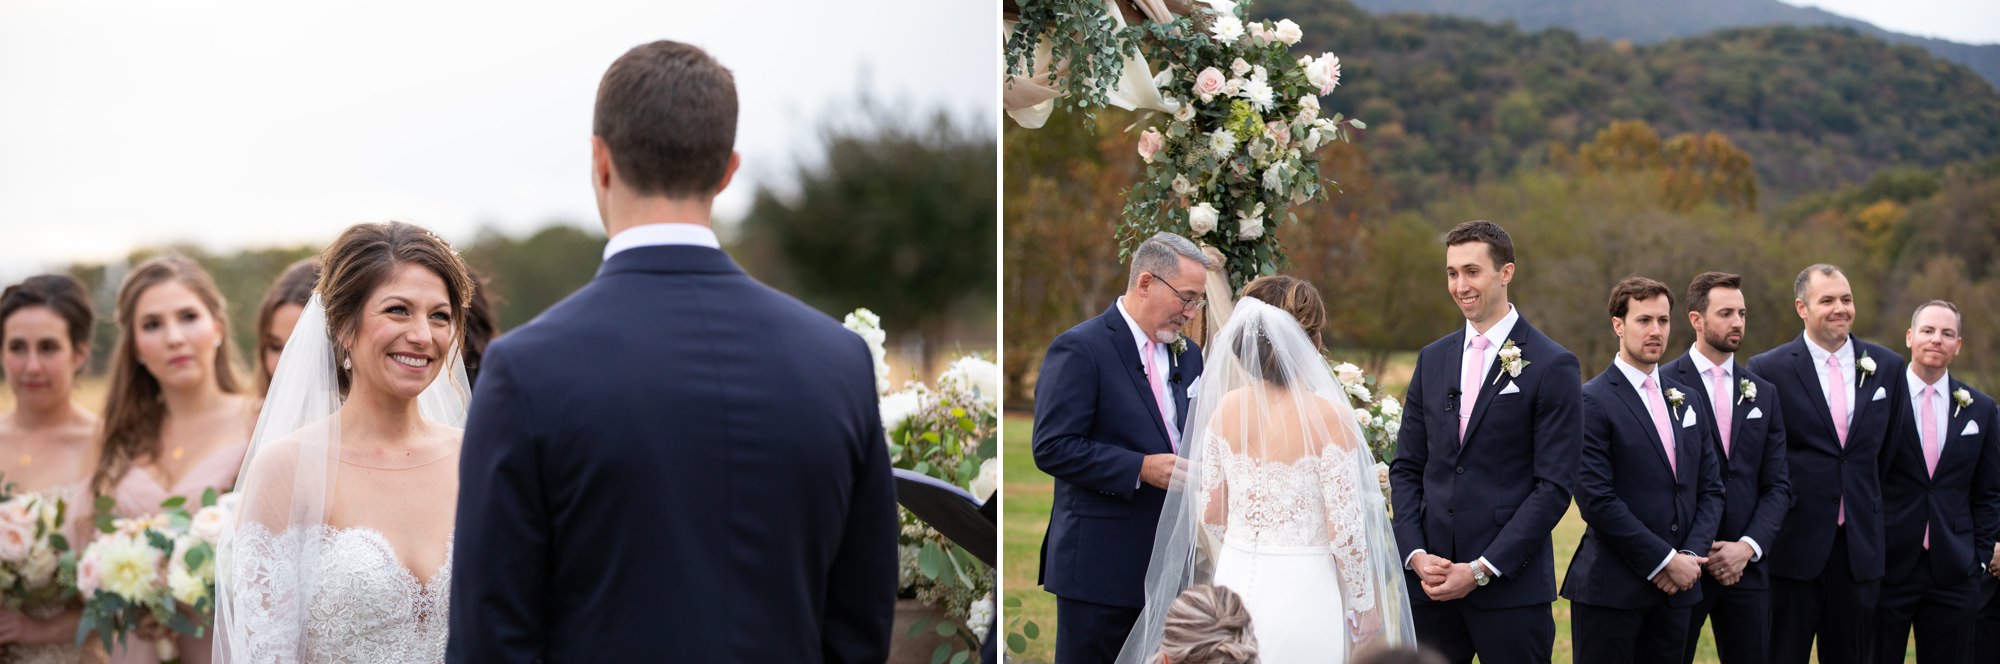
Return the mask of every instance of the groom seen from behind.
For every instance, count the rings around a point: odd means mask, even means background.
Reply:
[[[1470,662],[1476,654],[1489,663],[1546,662],[1552,657],[1554,627],[1551,606],[1556,596],[1551,531],[1567,512],[1581,433],[1580,370],[1576,357],[1531,326],[1509,302],[1508,287],[1515,274],[1514,245],[1505,231],[1489,221],[1469,221],[1454,227],[1445,238],[1447,290],[1465,318],[1464,326],[1421,350],[1405,401],[1404,417],[1390,474],[1396,538],[1404,554],[1417,638],[1455,662]]]
[[[1053,504],[1041,554],[1039,582],[1057,598],[1056,662],[1085,664],[1114,661],[1145,604],[1145,578],[1163,502],[1179,460],[1178,442],[1194,380],[1202,371],[1201,350],[1179,334],[1190,315],[1205,304],[1200,290],[1209,261],[1193,243],[1178,235],[1158,233],[1134,250],[1126,292],[1100,315],[1059,335],[1049,346],[1036,382],[1033,454],[1037,467],[1054,478]]]
[[[447,660],[454,662],[688,661],[693,662],[880,662],[886,659],[897,583],[897,516],[871,358],[866,342],[825,315],[753,281],[721,249],[709,225],[712,201],[735,173],[736,92],[732,73],[696,47],[662,40],[634,48],[614,62],[599,86],[591,142],[592,183],[609,240],[602,269],[589,284],[489,347],[475,392],[463,446]]]

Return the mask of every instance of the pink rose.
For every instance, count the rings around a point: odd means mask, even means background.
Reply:
[[[1248,30],[1256,45],[1263,45],[1273,40],[1267,32],[1262,22],[1248,24]]]
[[[1291,138],[1291,130],[1283,121],[1272,121],[1265,124],[1275,143],[1275,147],[1281,151],[1286,150],[1289,146]]]
[[[1220,70],[1211,66],[1199,72],[1195,81],[1195,90],[1201,97],[1204,102],[1209,101],[1216,95],[1222,93],[1226,85],[1226,78]]]
[[[1164,149],[1164,137],[1154,128],[1148,128],[1141,136],[1138,142],[1137,150],[1139,155],[1145,163],[1152,164],[1154,155]]]
[[[89,598],[97,594],[101,586],[101,580],[98,560],[93,556],[84,555],[77,563],[77,582],[79,593],[85,598]]]

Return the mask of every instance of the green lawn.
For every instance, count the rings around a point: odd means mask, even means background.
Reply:
[[[1047,664],[1052,656],[1054,642],[1055,600],[1035,583],[1040,548],[1052,499],[1052,479],[1038,470],[1033,463],[1031,447],[1031,419],[1012,414],[1004,420],[1003,584],[1005,596],[1022,602],[1021,617],[1039,624],[1041,637],[1029,642],[1026,654],[1015,656],[1015,662]],[[1585,527],[1574,507],[1554,531],[1558,585],[1567,568],[1569,559]],[[1553,609],[1556,631],[1555,662],[1572,662],[1568,601],[1557,599]],[[1706,626],[1697,647],[1696,662],[1717,663],[1712,634]],[[1913,651],[1906,655],[1906,662],[1915,662]]]

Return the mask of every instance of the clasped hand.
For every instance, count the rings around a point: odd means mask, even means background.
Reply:
[[[1464,597],[1477,587],[1469,563],[1455,563],[1444,558],[1426,553],[1419,553],[1412,562],[1412,568],[1418,575],[1426,594],[1435,601],[1449,601]]]
[[[1690,555],[1683,552],[1676,552],[1669,560],[1668,565],[1652,577],[1653,584],[1667,594],[1672,595],[1689,589],[1699,580],[1703,566],[1710,558]]]

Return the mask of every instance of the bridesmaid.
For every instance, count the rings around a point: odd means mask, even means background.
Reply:
[[[194,504],[209,487],[226,492],[233,487],[256,421],[256,401],[242,393],[232,357],[225,303],[209,275],[194,260],[169,254],[140,263],[127,275],[117,297],[118,336],[110,368],[111,382],[99,454],[90,485],[93,493],[115,498],[114,516],[126,517],[157,513],[163,501],[179,495]],[[208,664],[211,660],[211,631],[200,638],[173,635],[181,659],[188,664]],[[113,662],[158,663],[151,639],[130,638],[112,654]]]
[[[0,293],[0,350],[7,386],[13,396],[14,410],[0,414],[0,471],[16,492],[39,492],[64,496],[72,518],[89,507],[79,498],[89,471],[89,458],[98,418],[74,402],[72,387],[89,360],[94,315],[84,287],[72,276],[51,274],[32,277]],[[22,612],[0,609],[0,663],[78,663],[82,650],[73,644],[81,608],[73,605],[29,606]]]
[[[260,349],[256,355],[259,379],[256,394],[259,399],[266,394],[286,344],[304,307],[309,301],[320,272],[320,265],[316,256],[296,261],[288,267],[266,292],[258,308],[257,331],[256,338]]]

